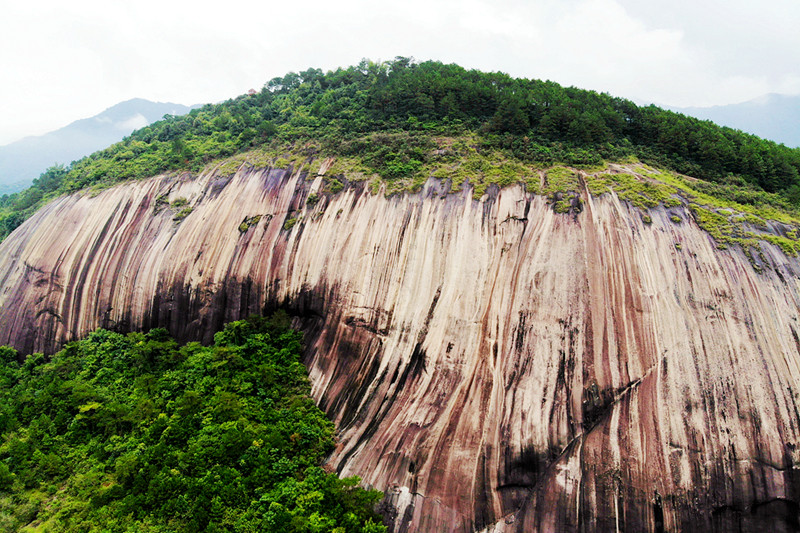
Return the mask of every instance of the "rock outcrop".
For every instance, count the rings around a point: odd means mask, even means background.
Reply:
[[[224,322],[285,305],[306,334],[306,354],[315,397],[340,428],[340,443],[329,462],[344,475],[360,475],[366,483],[385,491],[394,531],[660,531],[797,530],[800,498],[800,337],[800,262],[765,244],[763,257],[771,267],[759,274],[739,249],[720,250],[682,208],[651,210],[652,225],[611,193],[598,197],[582,193],[582,211],[557,215],[545,200],[516,187],[494,190],[476,202],[469,191],[448,195],[449,184],[430,180],[420,193],[389,197],[370,194],[360,182],[333,196],[320,192],[321,180],[288,170],[242,168],[235,176],[161,177],[121,185],[95,195],[73,195],[51,202],[0,244],[0,341],[24,352],[51,351],[99,326],[123,330],[164,326],[180,340],[208,340]]]

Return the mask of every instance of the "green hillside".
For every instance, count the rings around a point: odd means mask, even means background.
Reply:
[[[800,149],[793,149],[737,131],[653,107],[639,107],[627,100],[545,81],[512,78],[502,73],[485,73],[436,62],[417,63],[403,57],[382,64],[363,61],[359,65],[326,73],[314,68],[271,80],[261,89],[217,105],[208,105],[180,117],[171,117],[136,132],[121,142],[74,163],[70,168],[53,168],[43,174],[29,190],[0,199],[0,239],[9,233],[50,197],[90,187],[100,187],[170,171],[198,171],[215,161],[257,149],[275,155],[286,151],[307,156],[333,155],[353,159],[355,166],[348,169],[379,177],[391,191],[408,189],[424,181],[434,163],[470,149],[498,160],[529,165],[567,165],[577,167],[635,158],[640,161],[737,189],[738,201],[793,211],[800,201]],[[484,181],[502,184],[519,179],[508,166],[496,180],[477,168]],[[476,184],[469,172],[461,175]]]
[[[259,531],[367,533],[386,531],[372,508],[383,494],[357,488],[358,478],[341,479],[321,469],[322,461],[334,448],[334,427],[309,396],[310,386],[299,357],[302,336],[288,328],[288,317],[279,314],[272,318],[233,322],[217,335],[211,348],[192,343],[179,347],[162,329],[123,335],[99,329],[84,340],[70,344],[48,361],[40,353],[28,356],[20,367],[15,350],[0,346],[0,530],[42,532],[254,532]]]

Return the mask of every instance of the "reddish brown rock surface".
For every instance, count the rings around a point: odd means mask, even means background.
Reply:
[[[0,341],[26,352],[48,351],[99,326],[124,330],[165,326],[180,340],[207,340],[224,322],[284,305],[294,314],[307,339],[306,357],[316,399],[340,427],[340,445],[329,461],[340,471],[386,491],[395,516],[394,531],[554,531],[797,530],[800,497],[799,342],[800,264],[765,244],[765,255],[772,268],[757,274],[740,250],[722,250],[681,211],[684,222],[675,225],[663,209],[651,211],[652,225],[643,224],[638,213],[608,194],[596,199],[584,194],[583,213],[555,214],[545,201],[513,186],[473,202],[470,191],[445,196],[433,181],[419,194],[386,198],[369,194],[360,183],[310,206],[305,200],[321,183],[281,170],[249,170],[232,177],[158,178],[121,185],[94,196],[76,195],[51,202],[0,245]],[[180,222],[173,221],[175,209],[157,209],[157,197],[167,194],[170,200],[185,196],[194,210]],[[247,229],[246,217],[262,216]]]

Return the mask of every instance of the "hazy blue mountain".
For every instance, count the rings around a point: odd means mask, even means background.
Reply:
[[[791,96],[776,94],[769,94],[753,100],[738,104],[700,108],[669,108],[675,111],[702,119],[710,120],[718,124],[734,128],[793,147],[800,147],[800,95]]]
[[[71,162],[121,140],[135,130],[160,119],[166,114],[179,115],[187,113],[191,107],[173,103],[159,103],[137,98],[116,104],[94,117],[78,120],[58,130],[39,136],[31,136],[0,147],[0,195],[19,191],[26,187],[47,168],[58,163],[67,165]]]

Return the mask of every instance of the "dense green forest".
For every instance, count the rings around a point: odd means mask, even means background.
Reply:
[[[17,352],[7,347],[0,348],[0,522],[1,531],[74,532],[345,532],[378,533],[386,530],[372,509],[382,493],[358,488],[358,478],[341,479],[321,468],[322,459],[334,448],[334,426],[311,400],[306,372],[299,360],[302,336],[289,328],[285,313],[268,319],[254,318],[229,324],[209,348],[193,342],[180,347],[162,329],[124,335],[101,329],[68,346],[48,360],[40,354],[29,355],[20,366]]]
[[[0,198],[0,240],[51,197],[91,186],[107,186],[127,179],[148,177],[168,170],[199,170],[212,161],[262,146],[298,146],[313,140],[313,151],[334,155],[357,155],[371,171],[390,181],[406,178],[423,171],[426,160],[435,150],[432,137],[473,135],[480,148],[498,150],[519,161],[547,164],[590,165],[631,156],[652,164],[713,182],[737,184],[758,192],[779,193],[787,204],[800,204],[800,151],[731,129],[650,106],[640,108],[628,100],[539,80],[517,79],[501,73],[486,73],[431,61],[420,63],[400,56],[391,62],[375,63],[364,60],[359,65],[328,72],[312,69],[271,80],[261,89],[220,104],[207,105],[184,116],[170,117],[137,131],[123,141],[70,165],[49,169],[26,191]]]

